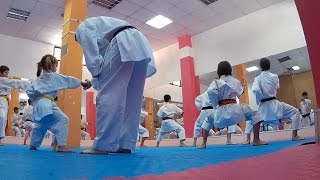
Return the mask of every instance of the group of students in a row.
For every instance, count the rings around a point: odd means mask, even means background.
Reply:
[[[227,127],[227,144],[231,144],[231,134],[236,131],[237,124],[245,120],[246,124],[245,132],[247,135],[247,144],[251,144],[251,132],[254,135],[252,143],[254,146],[265,145],[269,143],[261,140],[259,135],[261,123],[278,125],[281,120],[290,120],[292,123],[291,127],[293,131],[292,134],[292,140],[299,140],[304,139],[297,134],[298,130],[301,129],[301,119],[299,109],[296,108],[286,103],[278,101],[276,98],[277,91],[279,88],[279,80],[277,75],[270,72],[270,61],[264,57],[260,62],[262,73],[253,80],[252,90],[256,97],[256,102],[258,105],[258,111],[254,110],[247,104],[238,104],[236,100],[244,93],[243,87],[240,81],[232,77],[232,68],[228,61],[223,61],[218,64],[217,73],[220,79],[215,79],[204,93],[198,96],[195,100],[196,107],[201,111],[199,116],[194,125],[194,140],[193,145],[196,146],[197,139],[199,138],[201,129],[202,129],[203,141],[199,148],[206,148],[208,136],[213,127],[219,128],[223,128]],[[173,104],[169,103],[171,99],[169,95],[164,95],[165,104],[158,110],[158,115],[162,120],[162,124],[159,135],[157,139],[157,147],[161,141],[163,135],[172,131],[176,131],[180,140],[180,146],[186,146],[183,142],[185,139],[185,132],[184,128],[173,120],[174,114],[183,114],[182,110]],[[302,101],[303,111],[302,118],[310,120],[311,101],[307,99],[307,93],[304,91]]]

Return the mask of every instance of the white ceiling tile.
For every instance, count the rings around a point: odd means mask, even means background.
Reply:
[[[47,36],[51,37],[56,36],[60,33],[61,29],[56,29],[47,27],[43,27],[39,33],[37,34],[40,36]]]
[[[183,16],[189,15],[188,14],[188,13],[176,7],[171,7],[171,8],[160,11],[160,14],[163,15],[168,18],[175,22],[178,19]]]
[[[44,16],[51,17],[58,9],[58,7],[47,3],[41,2],[37,2],[33,9],[32,8],[32,13],[42,15],[40,16]]]
[[[194,32],[191,30],[187,28],[184,29],[174,33],[171,34],[177,38],[184,35],[189,34],[190,35],[194,35]]]
[[[138,11],[132,14],[130,17],[134,18],[143,22],[146,22],[156,16],[157,14],[147,9],[141,8],[143,9],[141,9]]]
[[[12,4],[12,8],[14,8],[30,12],[33,8],[35,6],[36,2],[35,0],[14,0]]]
[[[204,7],[205,7],[205,4],[199,1],[195,0],[190,0],[188,1],[184,1],[184,2],[177,5],[177,7],[189,13],[191,13],[195,11]]]
[[[26,22],[29,23],[36,25],[43,25],[47,24],[50,18],[46,16],[42,16],[38,14],[32,13],[32,11]]]
[[[144,6],[145,6],[153,1],[154,0],[126,0],[128,1],[135,4],[143,7]]]
[[[46,25],[46,26],[51,28],[62,29],[63,23],[63,19],[59,18],[59,19],[54,18],[50,18],[47,24]]]
[[[153,0],[152,3],[149,4],[145,6],[145,8],[156,13],[160,13],[164,11],[173,7],[174,7],[174,6],[168,3],[161,0]]]
[[[207,15],[214,16],[212,15],[217,15],[218,13],[211,9],[205,6],[206,7],[204,7],[193,12],[191,14],[193,17],[200,20],[205,19],[209,16]]]
[[[43,2],[59,7],[64,7],[65,1],[66,0],[38,0],[39,2]]]
[[[175,22],[183,26],[188,27],[193,25],[199,22],[200,21],[192,16],[188,15],[187,16],[183,16],[176,19]]]
[[[258,3],[265,8],[269,6],[274,5],[274,4],[282,2],[284,0],[257,0]]]
[[[40,32],[43,27],[44,26],[39,26],[27,24],[24,24],[20,30],[21,31],[17,32],[17,36],[27,39],[31,39],[31,40],[35,38],[38,33]]]
[[[127,1],[122,1],[122,2],[115,6],[112,10],[117,12],[128,16],[139,10],[142,7],[137,5],[136,5]]]
[[[88,17],[93,17],[105,15],[109,10],[109,9],[101,7],[101,6],[96,5],[92,3],[88,5],[87,14]]]
[[[137,25],[137,29],[143,33],[144,34],[148,34],[157,30],[157,29],[148,25],[144,23],[142,24],[138,26]]]
[[[230,21],[231,21],[237,18],[241,17],[245,15],[239,8],[233,7],[228,11],[224,12],[223,14],[227,22]]]
[[[56,9],[53,13],[50,18],[62,19],[63,21],[63,16],[60,15],[64,14],[64,8],[60,8],[60,7]]]
[[[120,19],[125,19],[127,16],[123,14],[116,12],[112,10],[108,12],[104,15],[107,16]]]
[[[0,27],[0,31],[2,34],[6,34],[11,36],[15,36],[16,34],[21,28],[24,24],[26,22],[18,20],[17,20],[6,18],[4,18],[2,23]]]
[[[126,21],[130,24],[136,27],[144,23],[144,22],[141,21],[130,17],[128,17],[124,19]]]
[[[161,0],[164,2],[169,3],[176,6],[181,3],[185,2],[185,0]]]
[[[10,9],[11,6],[13,2],[13,0],[1,0],[0,3],[0,10],[2,11],[4,9]]]
[[[262,6],[255,0],[233,0],[236,6],[240,8],[241,9],[243,13],[248,14],[252,13],[253,12],[257,11],[263,8],[263,6]]]
[[[215,2],[207,6],[212,9],[218,13],[223,13],[231,10],[235,8],[236,6],[234,2],[235,1],[229,0],[219,0]]]
[[[161,29],[163,31],[165,31],[171,34],[182,30],[186,28],[185,27],[176,23],[172,23],[166,26]]]
[[[6,18],[8,14],[10,8],[2,8],[4,9],[0,9],[0,18]]]

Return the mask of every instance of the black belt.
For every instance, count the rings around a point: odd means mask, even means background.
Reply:
[[[163,117],[162,120],[165,120],[172,119],[174,118],[168,117]]]
[[[25,120],[27,121],[34,122],[32,120],[28,119]]]
[[[117,34],[127,29],[137,29],[133,26],[127,25],[129,26],[124,26],[117,30],[114,34],[112,38],[113,40],[114,36],[115,38]]]
[[[303,115],[302,116],[302,117],[306,117],[310,116],[310,113]]]
[[[271,97],[269,98],[263,99],[259,102],[262,102],[260,103],[265,102],[269,101],[274,100],[277,98],[275,97]]]
[[[211,106],[206,106],[208,107],[203,107],[201,110],[213,109],[213,107]]]

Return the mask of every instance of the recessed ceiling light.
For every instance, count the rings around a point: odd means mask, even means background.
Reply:
[[[293,66],[292,69],[295,70],[299,70],[301,68],[298,66]]]
[[[249,72],[255,71],[260,69],[259,68],[255,66],[251,66],[253,67],[249,67],[245,69]]]
[[[160,29],[164,27],[173,22],[173,21],[166,17],[161,15],[157,15],[157,16],[153,18],[146,22],[146,24],[147,24],[158,29]]]

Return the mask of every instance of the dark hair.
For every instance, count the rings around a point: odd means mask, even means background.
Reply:
[[[260,66],[263,72],[264,71],[270,70],[270,60],[266,58],[262,58],[260,61]]]
[[[44,56],[43,56],[41,60],[38,64],[37,73],[37,77],[39,77],[41,75],[42,71],[50,71],[50,69],[54,64],[58,64],[58,63],[57,59],[52,55],[48,54]]]
[[[18,107],[14,107],[14,111],[19,110],[19,108]]]
[[[302,95],[303,96],[308,96],[308,93],[307,92],[303,92]]]
[[[0,73],[4,73],[5,71],[9,71],[9,67],[4,65],[1,65],[0,68]]]
[[[32,102],[29,98],[28,100],[28,104],[31,105]]]
[[[167,94],[165,95],[164,96],[164,100],[165,102],[169,102],[170,99],[171,101],[171,96]]]
[[[228,75],[232,75],[232,68],[229,62],[227,61],[223,61],[219,63],[218,66],[217,73],[219,77],[219,78],[223,75],[227,76]]]

